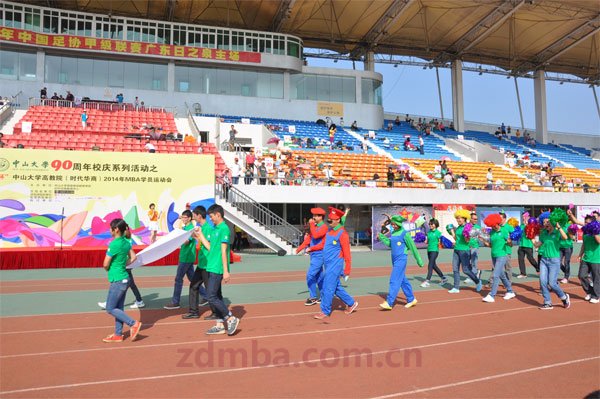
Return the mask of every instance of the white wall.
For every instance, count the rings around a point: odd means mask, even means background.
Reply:
[[[441,203],[445,204],[512,205],[537,205],[562,206],[572,203],[576,205],[589,205],[596,206],[600,201],[597,194],[546,192],[527,192],[460,190],[416,189],[401,188],[397,189],[379,188],[370,189],[364,188],[329,187],[278,186],[239,185],[237,187],[260,203],[313,203],[317,201],[321,203],[381,204],[424,204]]]

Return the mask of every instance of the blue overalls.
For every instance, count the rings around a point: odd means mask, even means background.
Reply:
[[[392,272],[390,276],[389,291],[387,299],[388,304],[393,307],[395,301],[401,287],[408,303],[412,302],[415,299],[411,285],[405,274],[406,271],[407,261],[406,245],[404,240],[406,233],[405,229],[398,235],[392,235],[390,238],[390,242],[392,261]]]
[[[331,307],[334,295],[338,297],[348,306],[352,306],[355,302],[352,296],[349,295],[341,285],[339,278],[343,271],[344,267],[344,259],[341,255],[341,250],[340,237],[345,231],[344,227],[336,231],[332,230],[325,236],[325,245],[323,251],[323,258],[325,266],[325,270],[321,294],[321,309],[324,315],[331,315]]]
[[[317,286],[322,294],[323,279],[324,277],[324,271],[323,250],[310,251],[310,264],[307,271],[306,280],[309,292],[309,298],[318,298],[317,291]],[[326,237],[323,237],[316,239],[311,236],[310,247],[320,244]]]

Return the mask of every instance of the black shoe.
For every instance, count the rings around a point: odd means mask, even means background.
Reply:
[[[204,316],[204,320],[217,320],[218,318],[216,314],[212,313],[211,314],[205,317]]]
[[[317,304],[319,300],[316,298],[309,298],[305,301],[304,305],[307,306],[311,306]]]
[[[187,313],[183,315],[182,314],[182,319],[196,319],[200,318],[199,314],[189,312],[191,313]]]
[[[551,304],[545,304],[541,306],[538,308],[541,310],[551,310],[553,309],[553,305]]]
[[[208,300],[203,300],[205,299],[201,300],[199,304],[197,305],[201,307],[203,306],[207,306],[209,304]]]

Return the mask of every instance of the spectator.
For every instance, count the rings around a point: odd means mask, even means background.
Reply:
[[[486,176],[486,183],[487,181],[486,189],[488,190],[492,190],[493,187],[492,186],[494,181],[493,177],[492,168],[488,168],[488,170]]]
[[[351,130],[353,131],[357,131],[359,130],[356,119],[351,125]]]
[[[58,100],[59,98],[59,97],[55,91],[53,95],[51,98],[53,100]]]
[[[236,157],[234,160],[234,165],[232,165],[231,172],[232,183],[236,186],[239,182],[239,178],[241,174],[242,170],[241,166],[239,163],[239,159]]]
[[[101,151],[101,148],[96,144],[94,144],[91,148],[92,151]]]
[[[455,130],[454,124],[453,121],[451,121],[449,127],[451,130]]]
[[[512,131],[511,126],[508,126],[507,129],[507,135],[510,135],[511,133],[511,129]]]
[[[340,123],[339,123],[342,128],[344,127],[344,120],[342,116],[340,119]]]
[[[330,149],[333,149],[334,147],[335,133],[336,135],[337,128],[335,124],[331,124],[328,131],[329,139]]]
[[[390,149],[390,140],[386,137],[385,139],[384,137],[383,143],[383,147],[387,149]]]
[[[44,87],[40,90],[40,98],[42,99],[46,99],[47,97],[47,89],[48,88]]]
[[[234,151],[235,139],[235,137],[237,134],[238,133],[233,124],[231,127],[229,133],[229,151]]]
[[[405,118],[405,122],[411,122],[411,117],[410,119],[409,114],[406,114]]]
[[[525,180],[522,180],[520,185],[519,187],[519,191],[523,192],[527,192],[529,191],[529,187],[526,182]]]
[[[466,180],[464,175],[459,175],[457,179],[457,184],[458,190],[465,190],[466,186]]]
[[[155,146],[148,140],[145,145],[144,148],[148,150],[149,153],[155,153],[156,151]]]
[[[65,98],[66,101],[74,102],[75,99],[73,94],[69,91],[67,91],[67,94]]]
[[[253,171],[255,161],[255,157],[254,150],[253,148],[246,154],[246,158],[245,160],[246,164],[246,168],[252,169]]]
[[[404,150],[407,151],[411,151],[415,150],[415,149],[414,145],[410,142],[410,137],[407,137],[404,142],[403,145]]]
[[[364,140],[363,138],[362,145],[363,153],[366,154],[368,153],[368,142],[366,138]]]
[[[503,121],[500,127],[501,133],[501,134],[505,135],[506,133],[506,127]]]
[[[120,93],[116,95],[116,100],[118,104],[122,104],[124,101],[124,97],[122,93]]]
[[[574,181],[572,178],[567,184],[567,191],[570,192],[574,192],[574,186],[575,188]]]
[[[400,126],[400,120],[399,116],[396,116],[395,121],[394,119],[394,124],[398,126]]]
[[[419,140],[419,148],[420,154],[424,154],[424,141],[422,135],[420,135],[418,136]]]
[[[395,174],[392,167],[388,167],[387,176],[387,187],[393,187],[393,183],[395,179]]]
[[[246,168],[244,176],[244,181],[245,185],[251,185],[254,177],[254,170],[253,166],[251,167],[246,167]]]
[[[503,190],[504,186],[503,188],[504,183],[503,182],[499,177],[496,181],[494,186],[494,190],[500,191]]]
[[[258,168],[258,172],[259,184],[262,185],[266,185],[267,177],[267,169],[265,165],[264,160]]]
[[[444,125],[443,122],[440,122],[439,126],[439,130],[443,132],[445,132],[445,130],[446,130]]]
[[[81,115],[81,121],[83,130],[84,129],[87,127],[88,116],[85,110],[84,110]]]
[[[139,99],[136,95],[134,102],[134,106],[136,110],[138,109],[140,104],[139,101]]]
[[[519,138],[521,135],[520,129],[517,129],[515,133],[516,138]]]
[[[447,165],[445,159],[443,162],[442,160],[440,172],[443,178],[446,174],[450,173],[449,172],[449,169]]]
[[[393,127],[393,123],[390,121],[389,123],[388,121],[387,127],[387,131],[392,131]]]
[[[445,189],[452,189],[452,188],[454,181],[453,177],[451,173],[446,173],[443,178],[444,186]]]
[[[227,201],[228,200],[228,196],[231,185],[231,180],[230,171],[229,169],[225,169],[222,176],[222,186],[225,200]]]
[[[330,164],[328,164],[323,172],[324,172],[325,180],[329,181],[333,180],[334,174]]]

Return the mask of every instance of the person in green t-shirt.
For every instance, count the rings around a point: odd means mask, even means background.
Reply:
[[[560,258],[560,268],[564,274],[564,278],[558,281],[562,284],[567,284],[570,276],[570,264],[573,251],[573,243],[576,238],[569,232],[567,230],[567,239],[561,239],[559,244]]]
[[[526,226],[527,226],[530,214],[526,212],[522,217],[522,225],[523,233],[519,242],[518,255],[518,261],[520,273],[516,278],[526,278],[527,276],[525,261],[526,256],[530,264],[534,267],[537,272],[539,272],[539,265],[537,261],[533,255],[533,241],[526,236],[525,231]]]
[[[433,217],[429,222],[429,231],[427,232],[426,239],[428,259],[428,272],[425,281],[419,286],[424,287],[429,287],[433,271],[435,271],[441,279],[440,285],[446,284],[447,280],[443,273],[437,265],[436,261],[439,254],[439,249],[441,233],[438,229],[439,227],[439,221]]]
[[[540,232],[539,237],[539,242],[534,243],[541,255],[540,268],[540,287],[544,299],[544,303],[539,309],[546,310],[554,309],[553,307],[548,286],[549,285],[562,301],[565,308],[570,307],[570,299],[569,294],[564,293],[557,282],[557,279],[560,267],[560,254],[559,247],[561,238],[566,239],[567,235],[558,223],[554,227],[547,216],[544,218],[540,217],[543,221],[543,228]]]
[[[457,221],[458,227],[449,231],[455,242],[452,265],[453,267],[454,287],[447,292],[452,294],[460,292],[460,266],[462,266],[463,273],[467,275],[470,279],[476,283],[476,291],[480,293],[482,286],[480,279],[471,271],[470,256],[470,250],[467,239],[464,237],[463,232],[466,222],[470,217],[470,212],[465,209],[460,209],[455,212],[454,216]]]
[[[230,230],[224,220],[224,209],[219,205],[215,204],[208,208],[207,212],[215,227],[210,232],[210,237],[206,237],[200,229],[196,229],[196,236],[208,251],[206,256],[207,260],[207,264],[206,268],[208,276],[208,283],[206,287],[209,304],[217,316],[216,325],[209,329],[205,334],[209,335],[224,334],[233,335],[237,329],[240,320],[232,314],[224,303],[220,294],[222,282],[228,283],[230,279],[229,261]],[[226,322],[227,328],[224,327]]]
[[[512,281],[512,267],[510,262],[512,255],[512,245],[505,245],[505,250],[507,257],[507,261],[505,265],[505,269],[507,274],[507,278]],[[506,231],[509,235],[516,229],[507,222],[506,212],[502,211],[499,213],[502,218],[501,230]]]
[[[111,234],[114,238],[109,245],[103,264],[104,269],[108,272],[108,278],[110,285],[107,297],[106,306],[106,311],[115,318],[115,332],[102,340],[107,343],[123,342],[122,328],[124,323],[130,327],[130,336],[132,341],[135,340],[141,328],[142,323],[131,318],[124,311],[124,303],[127,290],[129,287],[129,276],[126,269],[127,265],[135,260],[136,256],[132,249],[131,243],[126,238],[126,233],[129,229],[127,223],[122,219],[114,219],[110,224],[110,230]]]
[[[176,273],[173,295],[170,303],[164,306],[164,309],[171,310],[180,308],[180,301],[183,284],[183,277],[187,275],[188,281],[192,281],[194,270],[193,266],[196,260],[196,241],[192,235],[190,238],[181,246],[179,256],[179,261]],[[187,209],[181,213],[182,229],[188,231],[193,230],[195,226],[192,222],[193,215],[190,210]]]
[[[598,304],[600,300],[600,234],[593,235],[589,234],[583,234],[583,243],[579,255],[580,265],[578,277],[586,294],[585,300],[593,304]],[[587,215],[585,218],[585,224],[593,222],[595,218],[591,215]],[[592,283],[591,285],[588,277],[591,274],[593,286]]]
[[[197,251],[197,266],[190,281],[189,294],[189,312],[181,316],[184,319],[196,319],[200,317],[198,307],[208,305],[208,302],[205,287],[208,281],[208,275],[206,270],[208,250],[199,242],[200,247]],[[198,223],[203,234],[210,240],[210,234],[212,227],[207,221],[207,212],[204,206],[196,206],[192,212],[194,221]],[[205,317],[206,320],[213,320],[217,318],[213,311],[209,316]],[[201,301],[198,300],[201,296]]]
[[[482,299],[484,302],[491,303],[495,302],[495,297],[501,280],[507,291],[502,299],[509,300],[516,296],[512,289],[511,281],[507,278],[504,266],[508,259],[505,247],[512,244],[509,233],[501,228],[502,217],[498,214],[489,214],[484,221],[485,225],[490,226],[492,230],[489,236],[489,240],[483,240],[486,246],[490,246],[493,268],[493,273],[491,290],[489,294]]]

